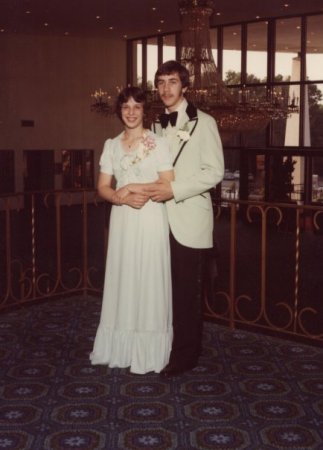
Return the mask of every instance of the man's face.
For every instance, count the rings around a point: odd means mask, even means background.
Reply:
[[[160,75],[157,80],[157,86],[158,92],[160,97],[167,109],[171,112],[175,111],[183,99],[183,95],[186,91],[187,87],[183,88],[180,78],[177,72],[167,75]]]

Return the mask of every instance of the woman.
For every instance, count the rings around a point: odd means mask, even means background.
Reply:
[[[108,253],[101,316],[94,344],[94,348],[90,356],[92,364],[107,364],[111,367],[129,367],[132,373],[142,374],[153,371],[159,373],[168,363],[172,340],[172,318],[169,231],[165,204],[154,202],[145,194],[145,187],[157,179],[173,180],[173,170],[167,141],[144,128],[143,123],[145,100],[145,93],[137,87],[127,87],[119,94],[117,102],[117,114],[124,124],[124,131],[115,138],[106,140],[100,162],[100,171],[98,183],[98,191],[101,197],[113,204],[110,219]],[[115,190],[113,183],[114,178],[117,184]]]

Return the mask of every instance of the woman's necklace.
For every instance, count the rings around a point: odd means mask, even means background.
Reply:
[[[126,132],[124,135],[124,143],[125,145],[129,150],[137,146],[138,142],[143,138],[145,130],[142,130],[141,134],[132,138],[131,137],[126,135]]]
[[[138,141],[143,137],[141,136],[137,136],[139,137],[136,137],[132,139],[128,139],[126,142],[127,147],[130,149],[134,146],[137,142]]]

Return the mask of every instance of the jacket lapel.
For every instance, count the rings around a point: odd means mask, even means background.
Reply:
[[[187,119],[185,123],[178,129],[186,131],[189,133],[189,137],[191,137],[195,130],[198,122],[197,110],[196,108],[192,103],[188,102],[188,105],[186,109]],[[180,140],[179,143],[179,148],[177,153],[174,159],[173,163],[174,167],[183,150],[189,139],[185,140]]]
[[[188,105],[186,109],[186,116],[184,120],[178,130],[186,131],[188,132],[190,137],[191,137],[195,130],[198,122],[197,109],[192,103],[188,102]],[[179,157],[183,150],[189,139],[185,140],[178,138],[178,150],[174,152],[174,158],[173,165],[175,166]],[[160,121],[155,121],[157,122],[153,122],[153,131],[159,135],[163,135],[163,130]]]

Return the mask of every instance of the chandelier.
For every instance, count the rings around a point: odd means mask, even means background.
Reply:
[[[105,116],[107,116],[111,114],[114,114],[114,103],[115,101],[111,95],[99,88],[99,89],[94,92],[91,96],[93,100],[93,102],[91,105],[91,111],[93,111],[101,114]],[[117,93],[119,93],[121,89],[117,86]]]
[[[181,43],[180,62],[188,69],[190,77],[190,87],[186,93],[186,98],[191,101],[194,105],[214,117],[217,123],[222,139],[226,138],[234,132],[244,132],[263,129],[271,120],[283,119],[288,117],[290,113],[298,111],[298,99],[293,99],[291,103],[282,92],[264,87],[252,90],[244,86],[239,89],[233,89],[229,90],[221,78],[217,70],[212,53],[209,29],[209,19],[213,12],[213,0],[178,0],[181,21]],[[114,108],[112,98],[105,92],[100,89],[93,94],[94,102],[90,108],[105,115],[112,113]],[[149,90],[147,94],[148,98],[148,120],[153,121],[164,108],[160,101],[156,90]]]
[[[213,116],[216,120],[221,134],[236,132],[242,132],[258,130],[266,126],[270,121],[285,118],[293,111],[297,109],[296,98],[289,105],[282,92],[263,88],[261,93],[259,88],[252,90],[244,86],[239,89],[235,89],[235,97],[228,89],[218,73],[212,54],[209,29],[209,19],[213,12],[213,0],[179,0],[179,9],[182,27],[181,36],[181,63],[189,70],[191,86],[186,96],[198,107]]]

